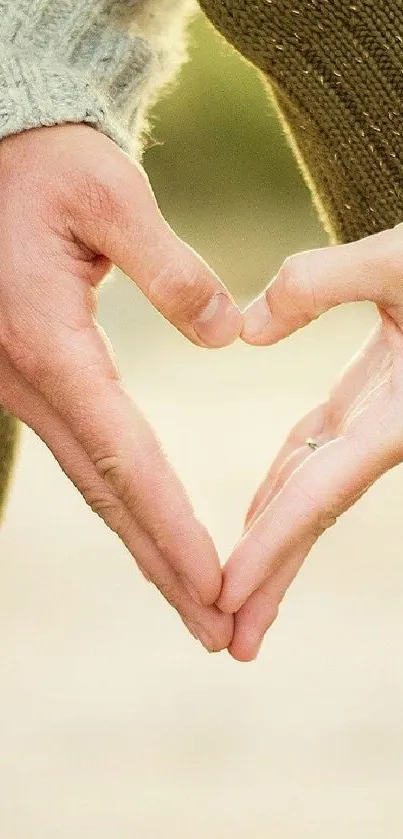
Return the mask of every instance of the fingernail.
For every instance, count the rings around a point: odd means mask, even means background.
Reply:
[[[244,321],[241,335],[244,340],[253,340],[265,331],[270,324],[272,320],[265,293],[263,294],[246,309],[243,315]]]
[[[241,331],[242,325],[242,317],[238,308],[225,293],[218,292],[213,296],[206,307],[193,325],[195,332],[202,342],[213,347],[219,347],[228,345],[238,337]]]

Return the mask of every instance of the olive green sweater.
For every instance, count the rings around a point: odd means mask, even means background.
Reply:
[[[295,153],[331,242],[353,241],[403,221],[403,0],[234,0],[200,0],[200,4],[213,23],[230,42],[262,72],[289,141]]]
[[[217,29],[261,71],[331,242],[352,241],[403,221],[403,0],[235,0],[200,0],[200,5]],[[0,138],[35,126],[84,121],[108,135],[130,156],[139,155],[139,136],[146,109],[183,57],[183,23],[193,7],[193,0],[0,0]],[[2,502],[11,460],[16,427],[13,418],[0,414],[0,498]]]

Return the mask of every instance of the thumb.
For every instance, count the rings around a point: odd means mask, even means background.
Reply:
[[[85,159],[79,172],[75,172],[72,188],[68,189],[70,226],[74,235],[91,250],[106,257],[132,279],[161,313],[166,318],[194,343],[204,346],[219,347],[229,345],[240,335],[242,321],[241,314],[227,290],[213,271],[194,250],[182,241],[172,230],[161,214],[146,175],[142,168],[132,162],[118,149],[106,141],[89,160]]]
[[[244,324],[241,336],[246,343],[264,345],[273,344],[306,325],[328,310],[340,304],[358,301],[372,301],[382,308],[396,310],[393,314],[396,320],[403,319],[403,224],[352,243],[298,253],[286,259],[277,275],[266,289],[244,312]]]

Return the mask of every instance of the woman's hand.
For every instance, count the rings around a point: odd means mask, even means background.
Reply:
[[[288,259],[264,294],[246,312],[242,337],[250,344],[273,344],[338,304],[369,299],[377,304],[380,318],[373,335],[347,368],[325,402],[313,410],[294,428],[271,467],[248,512],[244,534],[227,563],[219,607],[229,613],[236,612],[235,633],[229,650],[236,659],[248,661],[256,656],[265,633],[275,619],[282,599],[316,540],[345,511],[385,472],[403,460],[403,224],[354,243],[302,253]]]
[[[218,556],[208,533],[195,517],[184,490],[165,457],[152,430],[124,390],[108,346],[95,320],[95,288],[115,264],[133,279],[163,315],[194,342],[209,347],[229,344],[241,333],[241,315],[216,276],[200,258],[174,234],[160,214],[146,176],[106,137],[85,124],[40,128],[5,138],[0,144],[0,237],[2,253],[0,269],[0,404],[32,427],[43,439],[88,503],[122,539],[146,576],[155,583],[209,650],[225,648],[232,637],[233,620],[213,606],[220,592],[222,580]]]

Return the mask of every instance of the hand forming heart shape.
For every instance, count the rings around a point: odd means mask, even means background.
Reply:
[[[330,393],[329,399],[313,410],[294,428],[275,460],[254,499],[247,516],[244,534],[225,567],[224,582],[218,605],[224,612],[235,615],[235,633],[229,649],[234,658],[246,661],[256,657],[264,634],[277,615],[280,602],[316,540],[346,510],[385,472],[403,461],[403,223],[394,228],[350,244],[304,252],[288,259],[266,291],[246,312],[242,336],[248,343],[272,345],[340,303],[369,300],[378,306],[379,322],[372,336],[348,367]]]

